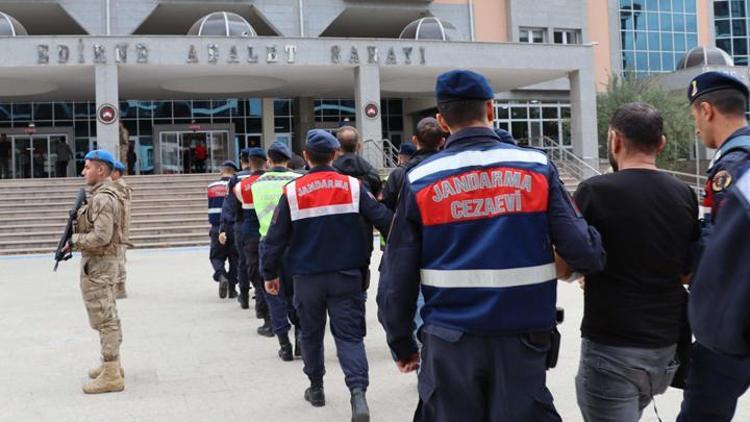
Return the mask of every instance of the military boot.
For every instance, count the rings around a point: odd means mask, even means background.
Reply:
[[[83,388],[84,393],[89,394],[96,394],[112,392],[119,392],[125,389],[124,379],[121,375],[121,370],[119,361],[114,361],[112,362],[104,362],[102,365],[102,371],[98,377],[88,382]]]
[[[235,286],[231,285],[233,286],[228,286],[228,298],[232,299],[238,297],[238,294],[235,288]]]
[[[89,378],[94,379],[95,379],[102,373],[103,369],[103,361],[100,365],[95,368],[91,368],[88,372],[88,374]],[[120,373],[123,378],[124,378],[124,371],[121,365],[120,368]]]
[[[227,296],[228,290],[228,281],[227,277],[223,274],[219,275],[219,297],[224,300]]]
[[[127,298],[127,292],[124,283],[117,283],[115,289],[115,298],[118,299],[123,299]]]
[[[241,308],[244,309],[249,309],[249,289],[241,289],[239,299]]]
[[[324,390],[322,385],[313,385],[305,390],[304,397],[306,401],[310,402],[313,407],[321,407],[325,406],[325,397]]]
[[[279,334],[278,338],[280,346],[280,350],[278,351],[278,355],[282,361],[291,361],[294,359],[293,356],[292,346],[289,339],[288,334],[282,334],[284,335]]]
[[[359,388],[354,388],[351,392],[352,422],[369,422],[370,418],[370,414],[368,405],[366,399],[364,390]]]
[[[274,336],[270,320],[268,316],[264,317],[264,324],[261,326],[257,328],[257,333],[262,336],[267,337],[272,337]]]

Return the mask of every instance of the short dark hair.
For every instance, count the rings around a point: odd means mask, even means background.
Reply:
[[[336,136],[339,141],[341,145],[341,149],[345,152],[352,153],[356,152],[357,146],[359,139],[359,133],[354,127],[350,126],[343,126],[336,131]]]
[[[462,127],[487,118],[485,105],[488,100],[459,100],[439,103],[437,107],[439,112],[450,127]]]
[[[253,156],[249,158],[249,162],[252,168],[257,168],[255,169],[263,168],[266,162],[266,160],[261,157]]]
[[[286,156],[279,152],[275,150],[269,150],[267,154],[270,161],[274,163],[285,163],[289,161],[290,160]]]
[[[439,125],[436,119],[432,117],[427,117],[422,119],[417,123],[415,135],[419,143],[420,148],[427,150],[437,150],[445,137],[445,134]]]
[[[305,150],[307,153],[307,157],[311,166],[325,165],[333,161],[335,155],[335,151],[333,151],[326,153],[311,150],[306,148]]]
[[[304,168],[306,164],[303,158],[297,154],[293,154],[292,158],[288,160],[287,166],[289,169],[294,170],[302,169]]]
[[[747,110],[747,99],[741,91],[733,89],[725,89],[702,94],[693,104],[699,104],[703,102],[707,102],[717,109],[721,114],[735,116],[744,116]]]
[[[656,152],[661,144],[663,133],[663,119],[661,113],[651,105],[643,102],[634,102],[625,104],[617,108],[612,116],[609,124],[610,128],[620,133],[630,145],[643,152],[648,153]]]

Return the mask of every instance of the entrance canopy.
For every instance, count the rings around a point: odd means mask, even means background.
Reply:
[[[165,36],[97,37],[57,36],[53,37],[21,37],[0,39],[0,50],[11,52],[0,60],[0,96],[11,101],[96,100],[98,108],[106,104],[117,105],[121,99],[225,98],[229,96],[280,97],[355,97],[357,112],[357,124],[365,139],[379,139],[381,131],[380,115],[369,110],[365,115],[366,106],[379,103],[381,97],[432,99],[436,76],[443,71],[458,68],[467,68],[484,73],[497,93],[562,78],[570,80],[572,117],[571,123],[574,152],[587,159],[596,157],[595,91],[592,47],[585,45],[538,45],[511,43],[493,43],[337,38],[291,38],[269,37],[245,38]],[[114,147],[117,137],[117,123],[101,120],[96,126],[101,145]]]

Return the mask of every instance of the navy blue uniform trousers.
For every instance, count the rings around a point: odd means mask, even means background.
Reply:
[[[366,331],[365,325],[364,298],[362,292],[362,272],[358,269],[331,273],[308,275],[297,275],[293,277],[294,289],[294,304],[301,328],[301,342],[304,371],[313,385],[321,385],[325,372],[323,343],[326,323],[326,312],[330,318],[331,331],[335,341],[339,362],[344,373],[346,385],[350,390],[356,388],[366,389],[369,385],[368,366],[364,343]]]
[[[209,258],[214,271],[213,278],[215,281],[219,281],[219,276],[223,274],[229,281],[230,285],[234,285],[237,281],[238,265],[238,257],[237,250],[232,242],[231,234],[228,234],[227,244],[221,245],[218,239],[219,235],[219,226],[212,226],[210,230],[210,247]],[[225,264],[228,260],[229,266],[229,270],[227,271]]]
[[[266,318],[269,314],[267,300],[265,292],[264,285],[260,271],[259,256],[259,238],[248,237],[243,237],[238,235],[237,238],[238,249],[240,250],[239,283],[241,292],[248,291],[251,284],[255,290],[255,310],[258,318]]]
[[[280,273],[280,289],[278,295],[265,294],[271,321],[272,329],[275,335],[287,335],[292,325],[298,327],[299,323],[293,303],[294,290],[292,280],[288,279],[283,269]]]
[[[421,333],[423,343],[421,368],[418,377],[419,402],[414,421],[444,422],[466,421],[479,422],[562,421],[554,408],[552,395],[546,387],[546,359],[550,346],[549,334],[494,336],[475,336],[434,326],[425,326]]]
[[[687,383],[678,422],[718,422],[731,421],[735,412],[738,398],[744,394],[750,386],[750,360],[717,353],[696,342],[692,346]]]

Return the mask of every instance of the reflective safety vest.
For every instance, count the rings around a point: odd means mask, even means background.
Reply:
[[[545,154],[535,150],[502,144],[478,149],[448,149],[429,158],[410,171],[407,176],[422,222],[421,282],[425,303],[422,313],[425,323],[477,334],[501,334],[551,329],[555,325],[556,276],[552,243],[549,232],[548,217],[550,167]]]
[[[252,190],[251,188],[253,184],[261,175],[249,175],[237,183],[234,187],[234,192],[236,197],[241,204],[243,210],[251,210],[255,208],[254,205]]]
[[[265,173],[256,180],[251,189],[256,213],[260,226],[260,235],[264,237],[267,233],[271,223],[275,209],[280,199],[284,192],[284,186],[288,183],[300,177],[301,174],[286,170],[277,169],[273,169]]]
[[[208,219],[211,225],[215,225],[218,226],[221,222],[222,205],[227,194],[227,186],[229,179],[227,178],[222,178],[221,180],[210,183],[208,186],[207,194],[208,198]]]

